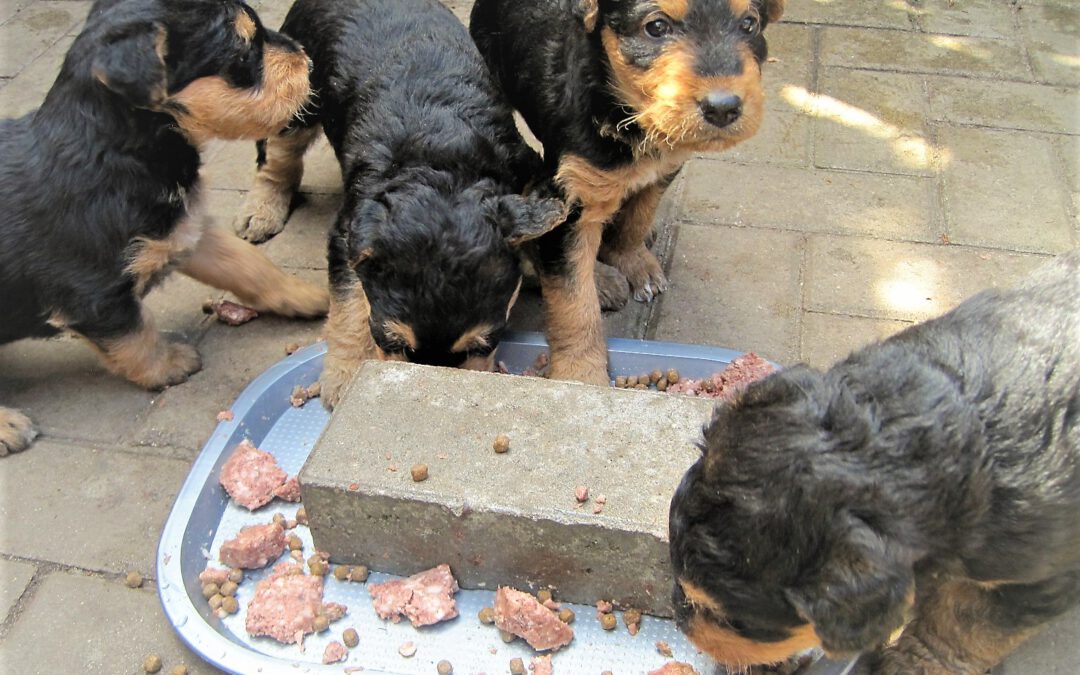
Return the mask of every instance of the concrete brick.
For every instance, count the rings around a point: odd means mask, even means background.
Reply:
[[[1076,89],[1015,82],[990,81],[948,77],[928,77],[931,115],[932,119],[970,125],[1058,133],[1080,134],[1080,117],[1076,111],[1080,101]]]
[[[0,27],[0,45],[4,46],[0,63],[0,77],[14,77],[74,27],[82,22],[89,10],[91,2],[70,2],[38,1],[25,6]]]
[[[891,238],[927,241],[932,238],[931,200],[935,189],[931,180],[921,178],[839,172],[759,165],[738,165],[695,159],[686,166],[686,190],[681,206],[680,217],[696,222],[782,228],[810,232],[858,233]]]
[[[950,127],[941,130],[941,143],[950,156],[944,172],[947,232],[952,243],[975,245],[1045,253],[1059,253],[1072,248],[1073,221],[1067,210],[1069,197],[1052,145],[1045,138],[1028,133]]]
[[[1023,37],[1032,59],[1037,81],[1074,86],[1080,85],[1080,9],[1074,3],[1062,2],[1061,4],[1035,5],[1026,5],[1020,15]]]
[[[925,121],[928,113],[927,95],[922,76],[881,72],[855,71],[836,68],[825,68],[819,78],[818,95],[807,101],[808,112],[813,116],[815,164],[820,167],[929,176],[934,172],[936,150]]]
[[[1009,39],[1014,38],[1016,34],[1016,19],[1013,3],[996,0],[965,0],[961,3],[954,0],[925,0],[918,5],[918,23],[927,32],[944,34]]]
[[[40,439],[27,451],[7,458],[0,465],[0,477],[4,498],[0,503],[0,518],[6,523],[18,523],[18,527],[6,527],[0,530],[0,552],[25,558],[59,563],[96,571],[121,572],[134,569],[146,576],[154,576],[157,540],[174,498],[189,470],[189,462],[134,452],[105,451]]]
[[[24,613],[0,644],[0,663],[5,673],[79,673],[107,675],[143,673],[142,662],[147,655],[158,654],[163,662],[162,672],[167,673],[176,665],[185,664],[190,675],[211,675],[219,672],[204,662],[181,642],[163,615],[155,591],[150,584],[140,589],[128,589],[121,579],[108,579],[71,572],[53,572],[37,587]]]
[[[68,49],[73,41],[72,37],[61,37],[58,41],[46,50],[37,58],[31,62],[15,77],[10,80],[0,96],[0,117],[18,117],[37,109],[41,104],[54,81]]]
[[[671,270],[671,289],[662,299],[654,337],[659,340],[712,345],[756,352],[776,362],[791,363],[799,359],[798,315],[801,309],[801,285],[800,270],[804,247],[803,236],[796,233],[716,226],[685,224],[679,225],[678,244]]]
[[[2,624],[22,595],[31,581],[36,570],[35,565],[0,558],[0,624]]]
[[[827,28],[822,31],[821,61],[824,65],[908,72],[935,73],[979,76],[1005,79],[1028,80],[1030,76],[1022,48],[1018,43],[974,37],[919,34],[897,31],[876,31],[848,28]]]
[[[863,0],[830,0],[826,2],[795,2],[787,4],[783,21],[848,26],[910,30],[917,13],[915,8],[903,2],[868,3]]]
[[[972,295],[986,288],[1013,284],[1048,258],[1038,255],[995,251],[957,246],[879,241],[858,237],[839,237],[824,235],[810,235],[808,246],[805,280],[805,306],[806,310],[905,321],[921,321],[944,313]]]
[[[532,589],[551,585],[561,600],[591,604],[603,597],[656,614],[669,615],[671,580],[666,537],[669,497],[698,453],[694,444],[711,410],[710,401],[547,380],[392,363],[369,362],[363,366],[301,472],[304,499],[315,547],[329,552],[332,560],[367,564],[374,569],[406,575],[445,562],[464,588],[495,587],[500,584]],[[595,515],[591,504],[578,508],[574,494],[576,485],[588,485],[591,495],[608,497],[602,513]],[[422,483],[413,483],[408,469],[418,461],[430,466],[430,477]],[[512,439],[508,454],[496,455],[491,441],[502,432]]]
[[[802,350],[801,361],[819,369],[826,369],[852,352],[874,342],[883,340],[912,324],[905,322],[814,312],[805,312],[802,317]]]

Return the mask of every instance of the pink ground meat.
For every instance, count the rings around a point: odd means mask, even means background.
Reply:
[[[321,577],[303,574],[301,566],[290,563],[284,563],[275,567],[271,574],[256,585],[254,596],[248,606],[245,626],[248,633],[253,636],[268,636],[282,643],[299,643],[305,634],[314,632],[317,615],[324,614],[331,622],[342,617],[346,610],[345,606],[334,603],[322,604],[323,581]]]
[[[289,478],[279,487],[273,492],[274,496],[286,501],[293,502],[297,502],[301,501],[300,485],[297,477],[295,476]]]
[[[286,483],[287,475],[277,464],[276,459],[270,454],[258,449],[245,439],[238,446],[223,466],[219,480],[227,492],[236,503],[251,510],[258,508],[272,500],[276,490]]]
[[[718,399],[729,399],[749,383],[763,378],[776,370],[772,365],[754,353],[750,352],[737,357],[723,370],[703,380],[683,379],[667,388],[668,393],[676,393]]]
[[[221,586],[227,581],[230,570],[208,566],[204,571],[199,574],[199,578],[200,584],[205,585],[211,583]]]
[[[222,544],[219,554],[220,561],[228,566],[249,569],[261,568],[281,555],[287,544],[284,529],[278,522],[264,525],[258,525],[242,528],[234,539],[228,540]]]
[[[376,613],[383,619],[388,619],[396,623],[403,616],[408,618],[414,627],[429,625],[454,618],[458,615],[453,595],[460,589],[448,565],[443,564],[434,568],[417,574],[403,580],[395,580],[379,584],[369,584],[367,589],[371,596]]]
[[[552,659],[551,655],[545,655],[543,656],[536,656],[532,657],[529,668],[533,675],[552,675],[553,672]]]
[[[322,664],[329,664],[344,661],[348,655],[348,651],[344,644],[334,641],[327,645],[322,658]]]
[[[497,590],[494,608],[494,620],[497,627],[524,639],[533,649],[542,650],[559,649],[572,641],[575,633],[570,626],[559,619],[555,613],[541,604],[532,595],[507,587],[501,587]]]
[[[667,663],[660,668],[649,672],[649,675],[699,675],[695,668],[689,664],[681,662],[673,662]]]

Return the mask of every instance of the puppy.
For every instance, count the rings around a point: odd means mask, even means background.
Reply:
[[[1075,605],[1080,596],[1080,250],[1060,256],[1016,288],[982,292],[945,315],[862,350],[823,373],[798,365],[751,385],[731,404],[718,407],[704,434],[703,456],[689,470],[672,500],[669,526],[678,622],[694,643],[724,664],[770,663],[819,644],[829,654],[864,653],[858,668],[875,673],[984,673],[1040,626]]]
[[[181,382],[201,367],[195,348],[163,339],[140,300],[172,269],[232,293],[256,308],[292,316],[317,316],[327,311],[328,293],[284,274],[250,244],[206,224],[198,211],[199,146],[208,138],[258,138],[281,129],[294,116],[309,94],[308,59],[295,42],[262,27],[253,9],[236,0],[99,0],[69,51],[56,80],[40,109],[21,118],[0,122],[0,310],[0,343],[69,331],[83,337],[98,352],[105,367],[143,387],[156,389]],[[28,418],[12,410],[0,407],[0,456],[26,448],[35,434]]]
[[[648,302],[668,285],[658,261],[645,245],[657,204],[667,186],[692,152],[723,150],[754,135],[759,127],[763,105],[761,66],[767,55],[763,29],[783,15],[783,0],[477,0],[471,14],[470,33],[507,95],[543,145],[545,165],[541,178],[553,182],[574,208],[570,223],[538,242],[536,253],[544,301],[552,377],[601,384],[609,383],[599,298],[620,298],[627,279],[636,300]]]
[[[525,184],[517,177],[531,174],[540,160],[518,135],[511,114],[462,24],[437,0],[300,0],[293,5],[281,29],[301,43],[313,59],[313,97],[301,122],[265,142],[253,188],[237,224],[241,236],[258,241],[281,230],[302,174],[302,155],[322,127],[340,162],[346,194],[330,238],[328,260],[332,299],[326,334],[328,350],[321,379],[322,402],[331,408],[364,358],[398,359],[428,364],[488,369],[522,280],[515,248],[553,228],[565,218],[565,204],[559,199],[518,196]]]

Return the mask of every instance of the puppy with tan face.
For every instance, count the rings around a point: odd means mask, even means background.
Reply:
[[[151,390],[181,383],[202,366],[196,348],[161,337],[141,301],[144,295],[173,269],[233,294],[257,309],[292,316],[315,317],[327,312],[328,293],[283,273],[253,246],[207,223],[198,200],[199,146],[209,138],[258,138],[283,128],[309,96],[308,59],[296,43],[263,27],[252,9],[237,0],[100,0],[93,5],[83,31],[75,38],[56,80],[39,110],[22,118],[0,122],[0,310],[0,343],[68,331],[87,340],[109,370]],[[0,407],[0,456],[25,448],[35,435],[30,421],[23,414]]]
[[[719,406],[704,433],[703,456],[689,469],[672,500],[669,525],[671,559],[677,580],[674,596],[678,623],[696,645],[727,665],[770,663],[816,645],[833,655],[860,654],[861,673],[984,673],[1040,627],[1080,601],[1080,250],[1061,256],[1015,288],[982,292],[947,314],[857,352],[823,373],[798,365],[750,385],[733,403]]]

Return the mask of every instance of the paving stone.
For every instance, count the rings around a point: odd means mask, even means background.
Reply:
[[[4,47],[0,61],[0,76],[15,76],[62,37],[73,27],[82,22],[89,10],[91,2],[74,2],[38,1],[27,5],[0,27],[0,44]]]
[[[763,165],[738,165],[695,159],[685,169],[687,185],[679,217],[697,222],[786,228],[804,231],[851,232],[885,237],[928,241],[934,236],[930,209],[933,187],[931,180],[921,178],[813,170]]]
[[[863,0],[830,0],[826,2],[815,1],[807,2],[792,2],[787,4],[783,21],[795,22],[908,30],[913,29],[913,21],[917,13],[916,9],[903,2],[886,2],[874,3]]]
[[[342,201],[342,195],[338,194],[303,194],[303,203],[296,208],[288,219],[285,229],[263,246],[267,254],[279,265],[294,268],[327,269],[327,249],[328,235],[336,220]]]
[[[1060,4],[1036,5],[1026,4],[1020,15],[1025,41],[1032,59],[1038,80],[1057,84],[1080,85],[1080,10],[1075,3],[1065,1]]]
[[[805,306],[806,310],[906,321],[921,321],[945,313],[965,299],[986,288],[1007,286],[1017,281],[1048,258],[1039,255],[977,249],[959,246],[883,241],[864,238],[811,235],[809,239],[805,279]]]
[[[77,573],[57,571],[49,575],[35,590],[33,598],[18,621],[0,644],[0,662],[7,673],[79,673],[106,675],[143,673],[142,662],[150,654],[159,654],[163,663],[162,673],[167,673],[176,665],[185,664],[190,675],[211,675],[220,672],[206,664],[180,641],[162,613],[155,590],[149,585],[137,590],[127,588],[121,579],[109,580]]]
[[[21,9],[34,0],[0,0],[0,25],[10,19]]]
[[[1016,34],[1016,23],[1014,3],[997,0],[964,0],[960,2],[953,0],[925,0],[918,5],[918,22],[924,30],[930,33],[1012,39]]]
[[[1080,632],[1080,609],[1074,609],[1052,623],[1042,631],[1024,643],[1000,666],[993,671],[994,675],[1026,675],[1036,673],[1040,675],[1073,675],[1080,660],[1080,641],[1076,640]]]
[[[670,272],[671,288],[662,298],[654,337],[659,340],[720,346],[740,350],[754,351],[766,358],[781,363],[793,363],[799,359],[798,315],[801,309],[800,269],[804,248],[803,237],[796,233],[682,223],[678,230],[678,243]]]
[[[905,322],[814,312],[804,312],[802,316],[802,337],[801,360],[815,368],[826,369],[852,352],[874,342],[882,340],[913,324]]]
[[[923,77],[917,75],[824,68],[819,81],[819,95],[812,98],[808,106],[813,117],[815,165],[823,167],[916,175],[931,175],[934,171],[935,151],[926,122],[928,103]]]
[[[31,581],[36,569],[32,564],[0,558],[0,624],[2,624],[22,595]]]
[[[554,588],[562,601],[592,604],[601,597],[651,613],[670,616],[671,575],[667,541],[667,519],[670,496],[688,466],[700,455],[694,444],[714,404],[709,400],[548,380],[369,360],[361,368],[300,473],[304,502],[315,547],[336,562],[365,564],[375,570],[408,575],[446,562],[462,587]],[[592,496],[606,495],[602,514],[575,502],[575,486],[587,485]],[[420,483],[412,481],[407,467],[422,462],[430,466],[429,478]],[[499,456],[491,448],[498,433],[510,436],[510,451]],[[387,451],[402,470],[388,471]],[[640,452],[639,448],[663,448],[663,452]],[[436,449],[450,459],[438,460]]]
[[[948,77],[928,77],[931,115],[933,119],[963,124],[1058,133],[1080,134],[1080,117],[1077,113],[1080,97],[1075,89],[1025,83],[977,80]]]
[[[254,141],[218,141],[210,142],[204,150],[201,177],[206,187],[218,189],[247,190],[251,187],[256,168],[256,149]],[[301,192],[329,193],[341,191],[340,170],[327,141],[321,134],[305,155],[304,174],[301,184]]]
[[[823,64],[861,69],[875,69],[895,71],[971,75],[1004,79],[1029,80],[1030,76],[1022,49],[1018,43],[973,37],[918,34],[896,31],[877,31],[846,28],[825,28],[822,35],[821,58]]]
[[[0,516],[6,522],[20,525],[0,530],[0,552],[25,558],[59,563],[96,571],[123,572],[134,569],[146,576],[154,576],[157,540],[174,499],[190,468],[188,462],[139,452],[104,451],[40,438],[28,451],[7,457],[0,465],[0,482],[3,486],[4,500],[0,501]]]
[[[72,37],[62,37],[26,67],[15,77],[11,79],[0,95],[0,117],[18,117],[37,109],[41,104],[56,78],[67,50],[73,41]]]
[[[950,127],[941,130],[941,142],[951,157],[944,172],[944,189],[948,238],[954,243],[1039,252],[1058,253],[1072,248],[1073,221],[1067,210],[1069,197],[1051,143],[1044,138],[1028,133]]]
[[[805,91],[811,89],[813,60],[812,35],[813,29],[809,27],[782,23],[768,26],[765,34],[767,39],[769,59],[762,67],[763,84],[766,92],[766,106],[768,110],[790,110],[789,96],[786,92],[790,89]]]
[[[769,111],[765,116],[761,128],[755,136],[721,153],[700,155],[704,158],[717,158],[733,162],[752,163],[764,163],[803,167],[809,167],[810,148],[809,139],[811,121],[804,113],[789,111]]]

